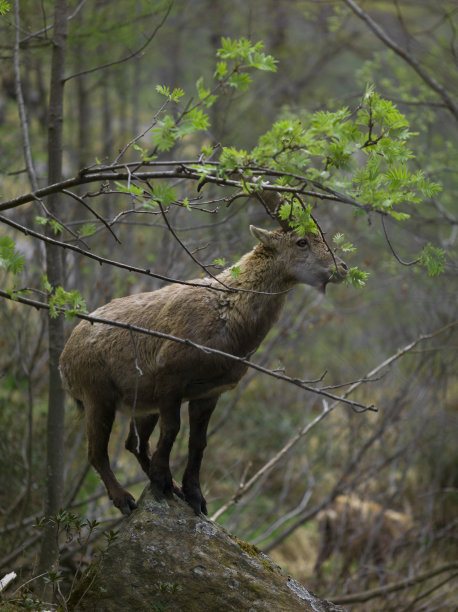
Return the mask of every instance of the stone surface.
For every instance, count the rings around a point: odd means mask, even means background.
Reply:
[[[73,594],[71,608],[80,611],[115,612],[119,611],[154,612],[163,610],[185,612],[265,611],[274,612],[288,611],[338,612],[344,609],[317,597],[303,586],[283,572],[277,564],[253,546],[238,539],[202,515],[196,516],[187,504],[176,497],[164,499],[147,487],[140,500],[138,509],[122,523],[118,536],[98,565],[94,564]]]

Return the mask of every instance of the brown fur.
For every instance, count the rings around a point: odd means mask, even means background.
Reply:
[[[90,461],[100,475],[114,504],[127,515],[136,507],[133,497],[119,484],[110,468],[107,447],[116,409],[123,409],[133,416],[125,448],[134,453],[150,480],[166,493],[174,491],[185,498],[196,512],[206,512],[206,504],[200,489],[199,474],[209,420],[220,394],[236,385],[248,368],[244,364],[171,341],[136,333],[134,341],[129,331],[104,324],[82,321],[73,331],[61,356],[61,373],[65,387],[75,399],[83,404],[87,420],[88,454]],[[137,294],[114,300],[93,312],[95,316],[131,324],[187,339],[234,355],[248,358],[257,348],[278,317],[286,297],[286,291],[300,281],[324,290],[327,282],[339,282],[346,274],[346,265],[331,254],[320,236],[309,235],[303,239],[294,232],[271,232],[251,227],[252,234],[261,242],[239,261],[240,275],[234,279],[229,268],[217,277],[228,286],[245,291],[221,292],[202,287],[174,284],[154,292]],[[180,404],[189,400],[190,432],[188,461],[181,488],[173,482],[169,466],[169,455],[180,426]],[[155,451],[151,457],[148,440],[160,415],[160,438]],[[221,286],[215,280],[205,279],[211,287]]]

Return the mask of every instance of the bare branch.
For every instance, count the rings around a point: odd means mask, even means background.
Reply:
[[[426,72],[419,62],[409,53],[395,42],[378,23],[373,20],[354,0],[343,0],[347,5],[359,18],[363,20],[379,39],[412,67],[427,85],[439,95],[456,120],[458,120],[458,107],[448,94],[445,88]]]
[[[64,79],[65,82],[78,77],[108,68],[119,65],[128,61],[135,57],[139,56],[142,52],[150,43],[154,38],[167,19],[173,5],[171,1],[163,18],[143,44],[139,48],[128,55],[118,60],[100,65],[96,67],[79,72],[69,76]]]
[[[185,281],[168,277],[154,273],[149,270],[105,258],[71,244],[66,243],[37,232],[19,224],[0,214],[0,221],[20,231],[26,235],[29,235],[50,244],[57,246],[76,252],[94,260],[102,264],[104,263],[112,266],[117,267],[133,272],[145,275],[168,282],[192,286],[198,286],[217,291],[229,291],[226,289],[212,286],[208,284]]]
[[[329,405],[323,399],[323,408],[321,413],[299,431],[296,435],[292,437],[282,449],[256,472],[247,482],[240,486],[229,501],[224,504],[212,515],[211,519],[216,520],[227,510],[239,501],[259,479],[267,473],[314,427],[320,422],[337,406],[337,402]],[[458,324],[458,319],[434,332],[427,334],[421,336],[398,351],[380,364],[360,380],[352,384],[341,397],[347,398],[349,394],[361,385],[365,381],[372,378],[382,370],[407,353],[419,343],[427,339],[431,339]],[[294,525],[288,531],[288,535],[295,527]],[[299,525],[304,521],[300,518]]]
[[[84,201],[84,199],[70,191],[65,189],[61,192],[73,198],[79,202],[87,209],[102,223],[103,223],[108,230],[114,238],[116,242],[120,244],[120,240],[119,240],[109,224],[105,220],[101,215],[100,215],[91,207]]]
[[[405,266],[411,266],[416,264],[421,260],[418,258],[415,260],[408,262],[404,262],[398,255],[394,249],[394,248],[388,236],[388,235],[385,223],[385,215],[381,213],[381,219],[383,230],[384,230],[385,238],[392,253],[396,260],[401,264]]]
[[[19,38],[19,0],[15,0],[14,5],[15,29],[15,40],[14,45],[13,60],[15,80],[15,85],[18,108],[22,138],[24,155],[28,176],[33,190],[36,191],[38,187],[38,183],[31,152],[27,117],[21,82],[19,56],[19,49],[20,45]]]
[[[329,598],[333,603],[340,604],[361,603],[375,598],[384,596],[390,593],[404,589],[424,582],[442,573],[455,571],[458,570],[458,562],[451,562],[440,566],[430,571],[393,583],[358,593],[339,596],[332,596]],[[456,573],[449,578],[449,579],[456,578]]]
[[[304,381],[281,374],[263,367],[244,358],[196,343],[188,339],[179,337],[154,330],[148,329],[118,321],[106,319],[79,312],[74,315],[80,319],[86,320],[92,323],[100,323],[128,330],[130,332],[136,332],[179,343],[209,354],[214,354],[237,362],[275,378],[289,383],[299,387],[307,391],[335,400],[336,403],[342,401],[355,409],[377,411],[373,405],[369,406],[322,390],[308,385]],[[8,299],[41,309],[50,310],[49,304],[20,296],[16,294],[12,297],[7,291],[0,290],[0,296]],[[65,313],[65,309],[58,309],[60,313]]]

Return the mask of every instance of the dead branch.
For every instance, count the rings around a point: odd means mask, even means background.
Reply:
[[[456,571],[458,568],[458,562],[450,562],[430,571],[393,583],[358,593],[339,596],[331,596],[330,598],[334,603],[339,604],[361,603],[379,597],[422,583],[442,573]],[[451,579],[456,577],[456,573],[448,578]]]

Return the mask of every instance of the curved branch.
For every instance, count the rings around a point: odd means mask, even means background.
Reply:
[[[398,255],[394,249],[394,248],[388,236],[387,230],[385,224],[385,215],[381,213],[381,219],[382,225],[384,232],[385,238],[390,249],[393,255],[397,261],[401,264],[405,266],[411,266],[416,264],[421,260],[418,258],[409,262],[404,262]]]
[[[211,516],[211,520],[216,520],[231,507],[239,501],[241,497],[247,493],[261,477],[268,473],[300,440],[308,434],[310,430],[320,422],[338,405],[335,402],[329,406],[324,400],[322,412],[305,426],[286,443],[280,451],[265,464],[246,482],[241,483],[238,489],[228,501],[224,504]],[[404,347],[388,358],[371,371],[363,378],[350,385],[346,392],[341,397],[345,398],[368,379],[373,379],[379,372],[410,351],[419,343],[425,340],[432,338],[457,325],[458,325],[458,319],[437,330],[429,334],[425,334],[420,336],[415,340]],[[293,532],[298,526],[302,525],[305,519],[301,516],[297,521],[288,527],[285,534],[283,534],[282,539]],[[278,539],[266,549],[266,553],[278,543]],[[322,502],[316,510],[317,512],[324,507],[326,502]],[[337,487],[334,494],[337,495]]]
[[[132,164],[126,164],[121,167],[128,168],[126,172],[114,172],[110,166],[99,168],[94,168],[88,171],[84,168],[78,175],[58,183],[52,184],[34,191],[0,203],[0,211],[12,209],[24,204],[51,194],[61,192],[65,189],[84,184],[117,180],[120,181],[168,179],[176,178],[192,180],[198,182],[203,178],[197,171],[184,165],[182,161],[173,162],[175,170],[153,171],[137,171],[133,173],[129,170],[130,166],[170,165],[168,164],[153,164],[136,162]],[[277,185],[263,184],[263,191],[304,195],[341,202],[368,211],[372,209],[370,205],[362,204],[347,196],[309,179],[288,173],[283,173],[267,169],[258,168],[258,172],[274,176],[284,175],[299,179],[304,183],[309,182],[316,184],[317,188],[321,189],[326,193],[310,192],[306,191],[304,187],[297,188],[285,187]],[[223,186],[235,187],[241,189],[243,186],[241,181],[211,175],[207,175],[204,181]]]

